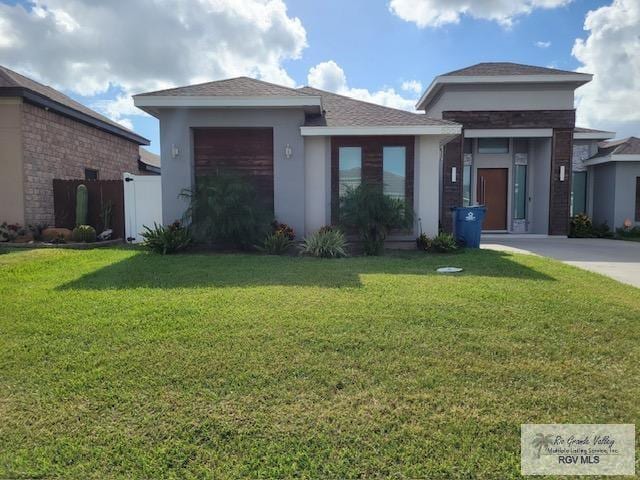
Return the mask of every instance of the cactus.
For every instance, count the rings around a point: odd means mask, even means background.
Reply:
[[[84,184],[80,184],[77,188],[76,199],[76,226],[86,225],[87,221],[88,207],[88,193],[87,188]]]
[[[96,230],[92,227],[88,225],[80,225],[73,229],[72,237],[75,242],[84,242],[91,243],[96,241]]]

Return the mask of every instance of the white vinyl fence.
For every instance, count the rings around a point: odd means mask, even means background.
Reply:
[[[142,241],[143,226],[153,227],[154,223],[162,224],[161,176],[157,175],[150,176],[136,175],[126,173],[123,175],[124,185],[125,229],[126,238],[128,242],[136,243]]]

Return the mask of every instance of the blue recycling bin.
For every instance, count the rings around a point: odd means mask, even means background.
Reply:
[[[486,208],[483,206],[475,206],[471,207],[458,207],[454,208],[455,237],[457,241],[469,248],[479,248],[482,228],[482,223],[486,213]]]

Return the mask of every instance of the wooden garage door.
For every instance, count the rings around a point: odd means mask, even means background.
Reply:
[[[265,206],[273,210],[274,187],[273,174],[273,128],[195,128],[194,133],[194,161],[196,181],[198,177],[217,174],[230,173],[246,176],[253,184],[259,197]]]

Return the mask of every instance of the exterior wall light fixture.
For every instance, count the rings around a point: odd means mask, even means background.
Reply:
[[[288,160],[292,158],[293,152],[292,148],[290,144],[286,144],[284,150],[285,158]]]

